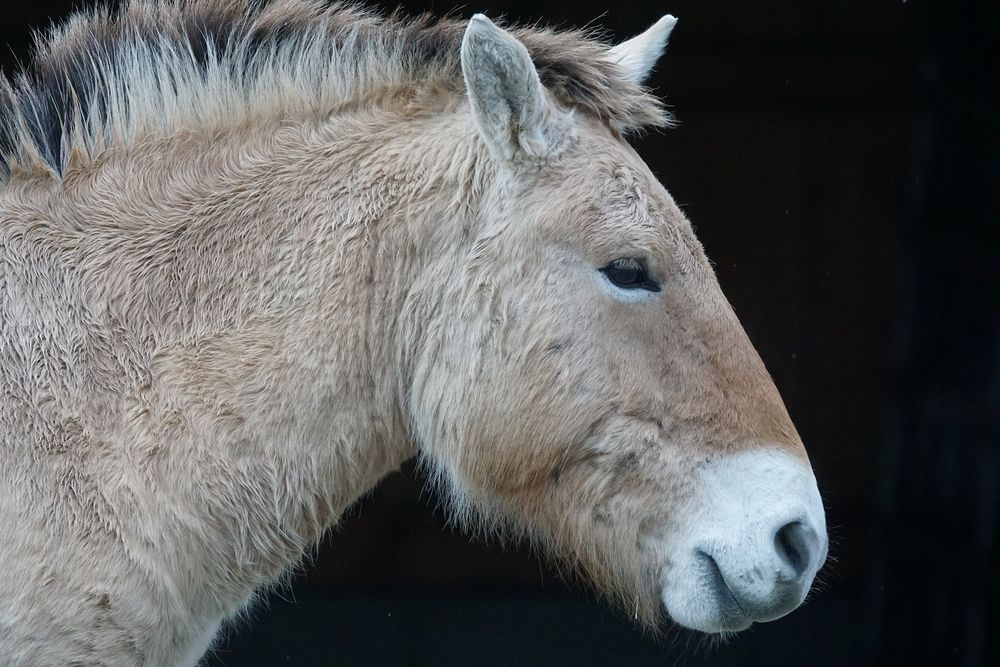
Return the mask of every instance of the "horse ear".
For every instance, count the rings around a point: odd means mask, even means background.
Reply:
[[[609,50],[609,58],[621,68],[628,79],[634,83],[640,84],[645,80],[665,49],[670,35],[677,22],[676,18],[671,15],[665,15],[644,32],[614,47]]]
[[[490,147],[504,159],[513,159],[519,155],[534,158],[544,157],[556,148],[565,133],[558,122],[556,110],[551,108],[535,67],[525,46],[512,35],[498,27],[482,14],[475,14],[469,22],[461,46],[461,65],[469,99],[480,133]]]

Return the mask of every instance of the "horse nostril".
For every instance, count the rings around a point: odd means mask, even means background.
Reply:
[[[810,567],[818,549],[818,539],[814,530],[799,521],[793,521],[781,527],[775,534],[774,541],[775,547],[781,559],[792,568],[797,578],[802,576]]]

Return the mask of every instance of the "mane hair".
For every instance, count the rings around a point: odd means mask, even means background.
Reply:
[[[28,66],[12,80],[0,76],[0,181],[18,170],[43,169],[59,178],[73,156],[93,158],[111,146],[128,144],[151,134],[168,135],[186,127],[219,129],[258,117],[288,118],[328,115],[344,104],[424,83],[463,92],[459,55],[465,22],[454,19],[384,17],[356,5],[307,0],[124,0],[117,12],[104,8],[78,13],[36,40],[36,53]],[[608,46],[591,33],[522,27],[511,30],[529,50],[544,85],[559,102],[599,118],[623,134],[671,123],[658,99],[628,80],[606,56]]]

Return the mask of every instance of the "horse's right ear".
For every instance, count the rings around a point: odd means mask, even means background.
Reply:
[[[567,130],[558,120],[559,113],[550,104],[528,51],[514,36],[498,27],[482,14],[476,14],[469,22],[461,45],[461,63],[468,96],[478,129],[491,150],[503,159],[542,158],[554,151],[563,141]]]
[[[648,76],[665,49],[671,33],[677,22],[676,18],[671,15],[666,15],[641,34],[613,47],[609,51],[609,59],[618,64],[625,76],[635,84],[641,84]]]

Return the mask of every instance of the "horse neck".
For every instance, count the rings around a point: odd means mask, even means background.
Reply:
[[[420,329],[419,314],[427,311],[440,263],[456,265],[466,243],[467,228],[454,219],[460,217],[470,157],[455,153],[462,140],[465,124],[448,116],[407,122],[392,116],[372,119],[344,118],[272,142],[273,154],[235,190],[260,193],[251,200],[267,210],[258,218],[266,231],[255,242],[266,248],[275,232],[271,218],[284,214],[292,223],[279,234],[284,239],[259,266],[257,301],[267,304],[253,319],[278,323],[250,329],[275,366],[266,372],[248,371],[246,389],[228,400],[229,405],[259,404],[252,429],[261,456],[249,472],[276,497],[285,494],[283,536],[297,532],[302,538],[287,544],[275,535],[275,566],[301,552],[301,542],[315,541],[348,505],[417,452],[405,403],[410,381],[405,356]],[[247,345],[237,345],[238,358],[227,364],[230,370],[246,363]],[[269,542],[258,534],[250,540],[255,547]],[[269,506],[255,523],[267,525]],[[258,387],[275,387],[257,399]],[[254,219],[251,214],[239,211],[239,219]]]
[[[419,120],[342,118],[312,127],[287,127],[208,141],[197,137],[153,143],[127,157],[111,158],[89,174],[69,172],[61,195],[40,205],[23,197],[7,206],[12,211],[45,208],[55,239],[70,234],[76,220],[86,225],[72,243],[60,242],[79,278],[80,297],[110,340],[92,347],[85,362],[107,370],[92,384],[126,396],[130,416],[111,413],[122,401],[93,398],[89,425],[144,468],[124,472],[135,493],[121,507],[147,496],[140,525],[161,525],[165,543],[157,552],[177,580],[190,581],[208,614],[241,602],[252,589],[282,573],[357,498],[416,452],[403,399],[408,389],[406,353],[434,290],[432,264],[456,265],[469,231],[460,221],[471,172],[476,170],[468,122],[446,116]],[[121,368],[129,369],[129,387],[120,388]],[[114,434],[107,433],[108,424],[122,424]],[[221,574],[205,582],[203,572]]]

